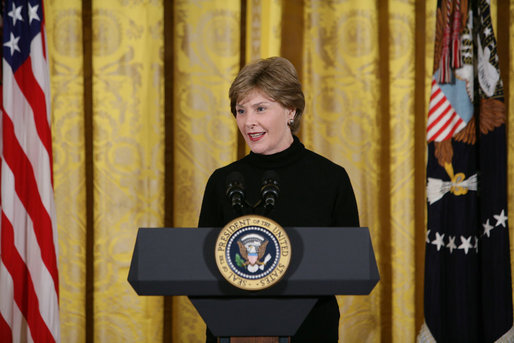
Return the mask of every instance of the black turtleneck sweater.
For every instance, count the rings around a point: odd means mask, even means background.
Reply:
[[[284,151],[270,155],[250,154],[241,159],[215,171],[210,177],[206,186],[199,221],[199,227],[222,227],[227,223],[241,215],[252,213],[268,216],[284,227],[359,227],[359,222],[357,206],[353,190],[347,173],[344,168],[309,150],[295,136],[292,145]],[[302,342],[337,342],[338,338],[339,311],[335,297],[322,297],[315,306],[292,340],[293,343]],[[260,190],[264,173],[270,169],[278,173],[280,194],[274,208],[266,213],[261,205],[254,210],[247,207],[241,213],[237,213],[226,196],[227,176],[233,171],[239,171],[244,177],[246,201],[251,205],[256,204],[260,198]],[[214,337],[208,332],[207,342],[215,342]]]

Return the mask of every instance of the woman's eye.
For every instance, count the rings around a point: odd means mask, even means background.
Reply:
[[[257,111],[260,112],[264,111],[266,109],[262,106],[258,106],[260,107],[257,107]]]
[[[244,110],[242,109],[238,109],[236,110],[237,114],[244,114]]]

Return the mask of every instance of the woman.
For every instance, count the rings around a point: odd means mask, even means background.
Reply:
[[[359,227],[358,211],[355,198],[349,178],[344,168],[317,154],[306,149],[294,134],[299,125],[305,104],[303,92],[294,67],[288,60],[280,57],[273,57],[255,62],[243,67],[232,84],[229,92],[231,111],[235,117],[240,131],[251,150],[250,154],[241,159],[215,171],[209,179],[205,191],[199,221],[199,227],[222,227],[228,222],[241,215],[250,213],[263,214],[279,223],[282,227],[346,227]],[[339,310],[335,296],[321,297],[290,342],[338,342]],[[269,211],[260,205],[255,208],[246,207],[239,213],[235,211],[226,195],[228,176],[235,172],[241,173],[244,179],[246,203],[258,205],[263,175],[271,170],[279,177],[280,194],[273,208]],[[208,329],[207,342],[216,342]]]

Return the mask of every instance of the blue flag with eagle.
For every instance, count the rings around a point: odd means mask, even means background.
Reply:
[[[428,158],[427,165],[427,223],[425,255],[424,305],[425,321],[418,336],[417,342],[514,342],[512,295],[507,208],[506,159],[506,110],[503,100],[504,96],[488,0],[439,0],[437,6],[433,77],[427,124]]]

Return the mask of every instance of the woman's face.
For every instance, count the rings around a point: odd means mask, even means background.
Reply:
[[[288,125],[288,121],[294,118],[295,111],[290,109],[285,108],[280,104],[270,98],[263,92],[258,89],[254,89],[244,98],[236,104],[236,118],[238,127],[245,140],[252,152],[267,155],[273,154],[287,149],[293,141],[293,137],[290,129]]]

